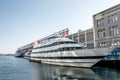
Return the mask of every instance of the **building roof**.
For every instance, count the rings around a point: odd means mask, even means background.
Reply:
[[[94,17],[99,14],[106,14],[116,10],[120,9],[120,4],[118,4],[116,5],[111,7],[102,11],[95,14],[92,16]]]

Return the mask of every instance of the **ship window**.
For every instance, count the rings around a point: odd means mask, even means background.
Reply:
[[[56,45],[59,45],[57,41]]]
[[[70,50],[68,47],[67,50]]]
[[[61,48],[58,50],[62,51],[65,49]]]
[[[57,45],[60,45],[59,41],[58,43],[57,41]]]
[[[61,44],[64,44],[62,41]]]
[[[75,48],[74,46],[73,50],[77,49]]]
[[[69,48],[69,50],[72,50],[72,48]]]
[[[63,44],[66,44],[66,42],[63,42]]]
[[[77,49],[83,49],[81,47],[77,47]]]
[[[63,51],[65,51],[65,48],[63,48]]]
[[[45,45],[34,48],[35,49],[43,48],[50,47],[63,44],[74,44],[78,42],[69,41],[65,42],[66,41],[62,42],[58,42],[47,45]],[[61,51],[66,50],[72,50],[72,47],[71,49],[69,48],[70,49],[66,48],[68,49],[64,49]],[[73,48],[73,50],[74,50],[74,49]]]
[[[53,46],[55,46],[55,43],[53,43]]]

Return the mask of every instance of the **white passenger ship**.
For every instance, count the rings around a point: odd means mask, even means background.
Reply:
[[[113,50],[109,48],[90,49],[84,49],[86,48],[82,45],[76,44],[78,43],[74,41],[67,38],[63,38],[54,36],[55,37],[52,37],[46,38],[46,40],[42,42],[39,46],[34,46],[34,47],[30,56],[30,59],[36,61],[40,61],[42,63],[52,64],[57,65],[68,66],[83,67],[87,67],[89,68],[93,66],[107,55]]]

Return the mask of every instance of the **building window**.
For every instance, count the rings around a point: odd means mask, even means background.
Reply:
[[[115,26],[113,26],[109,27],[109,34],[110,36],[119,35],[119,30],[117,25]]]
[[[80,42],[85,42],[85,38],[80,38]]]
[[[102,38],[106,36],[105,31],[105,29],[100,29],[102,30],[98,30],[98,38]]]
[[[97,21],[97,26],[100,27],[104,26],[104,19],[103,18],[98,20]]]
[[[112,41],[111,42],[111,46],[120,46],[120,40],[114,40]]]
[[[108,17],[108,23],[111,24],[116,23],[118,20],[118,18],[116,14],[109,16]]]
[[[78,41],[78,36],[74,36],[73,39],[74,41]]]
[[[107,43],[105,42],[100,42],[98,43],[99,47],[106,47],[107,45]]]

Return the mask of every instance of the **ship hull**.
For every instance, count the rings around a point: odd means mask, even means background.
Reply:
[[[89,59],[85,59],[87,60],[83,59],[85,60],[78,59],[80,60],[75,61],[77,60],[70,60],[72,61],[68,60],[57,60],[53,61],[55,60],[49,61],[44,61],[43,59],[41,63],[43,63],[55,65],[66,66],[79,67],[84,67],[89,68],[94,65],[94,64],[100,60],[101,59],[97,59],[89,61]]]
[[[48,64],[57,65],[66,66],[81,67],[89,68],[93,66],[98,62],[103,59],[104,59],[104,57],[108,55],[112,50],[113,49],[107,48],[103,48],[99,49],[91,49],[81,50],[65,51],[60,52],[44,53],[34,53],[34,54],[32,53],[30,57],[30,60],[39,62]]]
[[[64,59],[60,60],[62,59],[46,59],[34,58],[30,58],[31,61],[39,62],[42,63],[55,65],[66,66],[77,67],[81,67],[90,68],[91,67],[102,59],[103,58],[97,59],[76,59],[78,60],[74,59],[66,59],[68,60]]]

